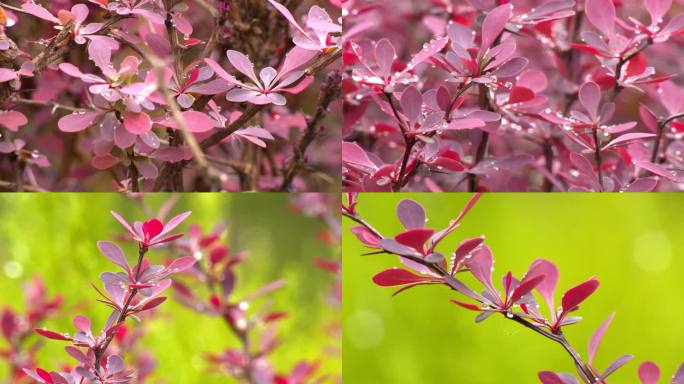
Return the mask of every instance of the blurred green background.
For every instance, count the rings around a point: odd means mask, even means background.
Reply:
[[[341,359],[324,355],[325,346],[339,346],[339,342],[324,332],[325,327],[339,320],[339,309],[329,304],[326,297],[334,279],[331,274],[313,266],[314,257],[337,259],[340,250],[319,241],[316,235],[326,226],[320,220],[294,213],[290,207],[291,194],[186,194],[181,196],[171,215],[190,209],[194,213],[179,228],[184,231],[192,223],[199,224],[208,232],[220,221],[228,222],[228,232],[224,239],[232,251],[249,250],[247,261],[237,267],[238,281],[234,295],[240,297],[273,280],[284,278],[289,285],[270,296],[273,301],[272,309],[289,311],[290,317],[279,324],[279,333],[284,343],[270,356],[278,370],[287,372],[301,359],[322,360],[321,372],[341,372]],[[96,248],[97,240],[111,240],[125,230],[108,212],[113,209],[129,220],[145,220],[147,216],[139,203],[119,194],[6,194],[0,195],[0,309],[8,305],[19,311],[24,307],[21,284],[36,274],[44,276],[49,295],[62,294],[65,300],[63,310],[44,326],[55,330],[73,332],[72,318],[81,313],[93,318],[93,328],[101,327],[110,311],[95,301],[97,297],[89,282],[102,286],[98,277],[101,272],[117,270]],[[169,299],[160,308],[158,319],[147,322],[147,335],[139,342],[152,352],[160,364],[150,383],[232,383],[234,379],[206,372],[207,365],[202,357],[205,352],[219,353],[228,347],[239,347],[238,342],[220,319],[196,313]],[[75,362],[62,350],[66,343],[49,340],[39,354],[40,366],[49,370],[58,369],[62,362]],[[144,201],[154,212],[169,196],[164,193],[145,196]],[[158,262],[168,255],[166,251],[153,249],[149,256]],[[0,359],[0,383],[7,377],[7,366]],[[135,252],[134,245],[119,243],[129,256]],[[0,350],[6,346],[0,337]]]
[[[684,287],[684,194],[484,194],[456,232],[442,242],[438,249],[447,256],[463,238],[484,235],[495,256],[494,282],[499,288],[502,275],[510,270],[519,278],[535,258],[548,258],[561,269],[557,302],[562,292],[594,275],[602,282],[598,291],[586,301],[578,313],[585,320],[566,328],[566,335],[582,356],[586,356],[586,346],[590,336],[613,310],[618,312],[598,351],[595,365],[600,371],[621,354],[633,353],[636,359],[612,376],[611,383],[637,383],[637,364],[651,359],[661,366],[664,383],[684,359],[684,309],[681,304]],[[345,218],[343,222],[343,353],[345,381],[354,384],[377,383],[461,383],[465,384],[538,383],[535,373],[545,370],[575,373],[571,360],[560,346],[500,316],[494,316],[479,325],[473,322],[475,314],[450,303],[449,298],[464,298],[442,286],[428,286],[413,288],[393,298],[394,289],[375,286],[370,278],[382,269],[402,265],[391,255],[360,256],[367,251],[348,229],[357,224]],[[358,209],[362,216],[384,235],[390,237],[402,231],[394,210],[401,198],[412,198],[425,206],[429,220],[426,226],[441,229],[458,214],[470,194],[360,194]]]

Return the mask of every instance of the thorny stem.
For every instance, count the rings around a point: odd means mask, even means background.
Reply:
[[[588,364],[583,361],[580,356],[569,343],[560,330],[554,333],[548,331],[515,314],[506,313],[502,313],[506,319],[512,320],[517,323],[557,343],[563,347],[573,360],[578,370],[587,384],[595,384],[600,382],[600,378],[596,376]],[[457,290],[448,282],[454,280],[451,274],[438,265],[433,263],[429,263],[418,257],[409,257],[401,256],[418,263],[429,268],[442,277],[452,290]],[[385,238],[379,231],[357,214],[353,214],[343,209],[341,211],[342,215],[363,226],[374,235],[380,238]]]
[[[105,339],[104,343],[99,346],[95,351],[95,364],[97,372],[99,373],[101,366],[100,362],[105,352],[116,334],[112,334]],[[129,295],[124,304],[120,312],[118,319],[114,325],[118,325],[124,323],[126,319],[128,310],[134,297],[138,292],[137,287],[130,290]],[[141,246],[139,249],[138,260],[134,276],[136,281],[140,278],[140,274],[144,257],[149,248],[145,246]]]

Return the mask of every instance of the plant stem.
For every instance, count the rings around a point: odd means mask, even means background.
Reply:
[[[113,334],[105,339],[104,343],[95,350],[95,364],[97,372],[99,372],[101,367],[100,362],[105,352],[109,346],[115,335]],[[130,292],[123,306],[115,325],[122,324],[126,320],[128,309],[134,297],[138,292],[138,288],[133,288]],[[134,277],[136,281],[139,280],[143,259],[149,248],[145,247],[140,247],[139,250],[138,260]]]
[[[416,143],[415,138],[409,136],[409,129],[399,114],[393,97],[391,93],[383,93],[388,101],[395,118],[399,125],[405,144],[404,152],[403,153],[399,171],[396,181],[392,186],[392,190],[396,192],[400,190],[404,179],[407,165],[413,148]]]
[[[489,137],[489,132],[482,130],[479,144],[478,145],[472,167],[476,166],[482,161],[486,155]],[[491,110],[489,103],[487,93],[487,86],[480,84],[478,88],[479,94],[479,105],[481,110]],[[468,190],[471,192],[475,192],[478,188],[478,175],[470,173],[468,176]]]
[[[594,141],[595,148],[594,155],[597,166],[597,175],[602,192],[604,189],[602,174],[602,167],[601,150],[600,141],[598,135],[598,130],[593,128],[592,132]]]

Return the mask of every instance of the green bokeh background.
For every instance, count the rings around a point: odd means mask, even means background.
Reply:
[[[323,355],[324,346],[339,346],[339,341],[324,332],[326,326],[339,320],[339,310],[328,303],[327,294],[332,284],[332,275],[313,266],[314,257],[336,258],[340,251],[317,240],[317,233],[325,227],[321,221],[294,213],[288,207],[293,195],[275,194],[187,194],[181,196],[171,214],[189,210],[194,212],[179,229],[184,230],[191,223],[200,224],[207,231],[220,221],[227,221],[229,230],[224,239],[232,250],[249,250],[248,259],[238,267],[238,281],[234,295],[240,297],[271,281],[281,278],[287,279],[287,286],[271,296],[273,310],[286,310],[291,316],[280,323],[279,332],[283,342],[270,359],[280,371],[288,371],[301,359],[322,360],[321,372],[341,372],[341,359]],[[118,194],[2,194],[0,198],[0,308],[8,305],[20,311],[23,307],[22,283],[35,274],[43,275],[50,295],[61,294],[65,298],[64,311],[44,325],[50,329],[73,332],[72,319],[79,312],[92,318],[94,329],[103,324],[109,312],[104,306],[95,302],[97,296],[89,282],[101,285],[98,277],[101,272],[117,270],[96,248],[97,240],[110,240],[123,232],[123,228],[108,212],[114,209],[129,220],[144,220],[147,216],[139,203]],[[139,342],[153,353],[160,364],[150,383],[233,383],[230,377],[207,373],[202,353],[207,352],[219,353],[229,346],[238,347],[238,343],[221,320],[193,312],[169,299],[160,308],[158,319],[147,322],[147,335]],[[64,343],[50,340],[39,354],[39,364],[49,370],[58,369],[61,362],[74,363],[63,351]],[[170,196],[163,194],[147,195],[143,201],[155,211]],[[169,253],[152,249],[151,258],[161,261]],[[5,382],[8,367],[0,360],[0,382]],[[134,245],[120,243],[129,256],[135,252]],[[22,274],[16,278],[7,277],[17,275],[17,262]],[[6,346],[4,339],[0,338],[0,349]]]
[[[585,357],[587,342],[592,333],[615,310],[617,314],[599,349],[595,365],[601,370],[621,354],[632,353],[636,358],[612,377],[611,383],[637,383],[637,365],[644,360],[653,360],[661,366],[664,383],[684,359],[684,309],[681,304],[684,291],[684,194],[513,194],[485,194],[462,223],[437,249],[449,255],[463,238],[484,235],[495,256],[494,282],[499,287],[502,274],[510,270],[520,277],[535,258],[548,258],[560,268],[559,290],[565,290],[595,275],[602,282],[598,291],[586,301],[578,313],[585,320],[566,328],[566,335],[579,352]],[[349,230],[355,223],[345,218],[343,225],[343,353],[345,381],[354,384],[377,383],[457,383],[462,384],[537,383],[536,373],[542,370],[574,372],[572,362],[560,346],[500,316],[495,316],[480,324],[473,323],[474,314],[447,302],[458,295],[441,286],[417,287],[392,298],[393,289],[375,286],[370,279],[376,272],[400,264],[395,257],[387,255],[359,256],[367,251]],[[402,198],[412,198],[425,206],[431,227],[442,228],[459,213],[470,194],[361,194],[358,207],[360,214],[386,236],[393,236],[402,230],[395,214],[395,207]]]

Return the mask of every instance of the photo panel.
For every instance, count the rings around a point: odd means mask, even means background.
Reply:
[[[0,382],[16,384],[47,383],[341,383],[341,279],[338,202],[329,194],[158,194],[129,197],[117,194],[4,194],[0,196],[0,333]]]

